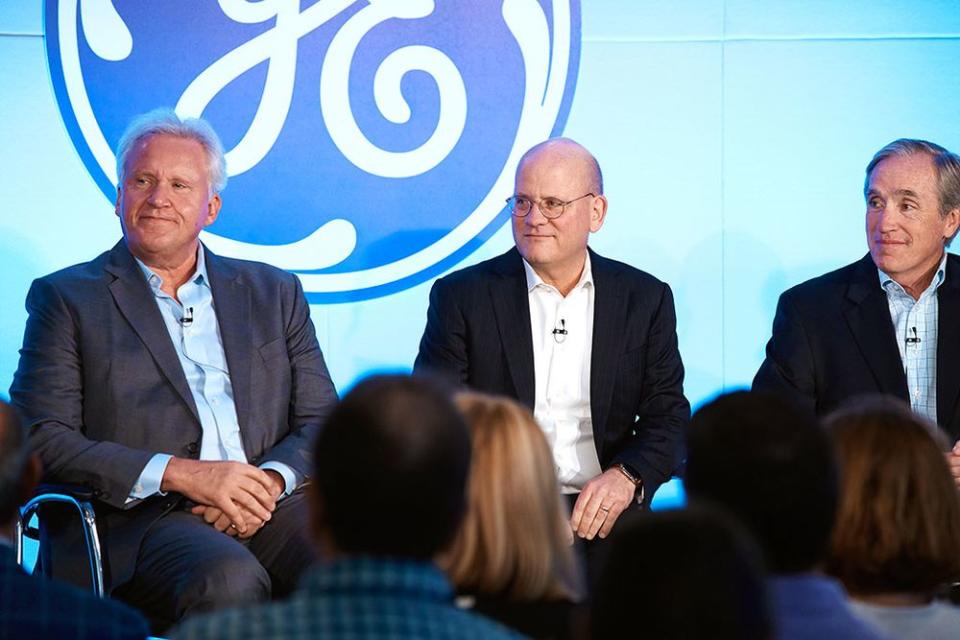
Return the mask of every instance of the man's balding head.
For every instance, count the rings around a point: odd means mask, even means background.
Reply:
[[[580,278],[585,263],[589,235],[599,230],[603,224],[607,209],[599,165],[593,155],[577,142],[564,138],[556,138],[538,144],[525,153],[517,167],[514,196],[511,202],[513,235],[518,252],[544,281],[566,295]]]
[[[599,163],[593,155],[584,146],[569,138],[558,137],[549,139],[530,148],[521,158],[517,167],[517,177],[525,163],[535,158],[546,156],[556,160],[561,160],[579,165],[584,188],[593,193],[599,195],[603,194],[603,178]]]

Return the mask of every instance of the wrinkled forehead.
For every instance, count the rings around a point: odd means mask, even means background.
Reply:
[[[914,191],[925,190],[938,191],[938,179],[934,158],[925,152],[918,152],[905,155],[892,155],[878,162],[866,177],[865,192],[888,189],[888,190],[909,189]]]
[[[179,166],[199,172],[207,178],[209,173],[206,153],[203,145],[193,138],[164,133],[152,133],[136,141],[125,159],[125,168],[133,167],[142,162],[147,161],[167,167]]]

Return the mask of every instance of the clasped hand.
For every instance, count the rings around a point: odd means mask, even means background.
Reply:
[[[283,490],[283,482],[275,472],[268,472],[246,463],[230,461],[200,461],[173,457],[169,462],[161,484],[161,490],[178,492],[198,504],[191,510],[220,531],[246,538],[252,536],[269,520],[276,507],[276,501]]]

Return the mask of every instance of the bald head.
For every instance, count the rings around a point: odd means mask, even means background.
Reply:
[[[601,169],[595,157],[584,147],[572,139],[560,137],[547,140],[536,145],[527,151],[521,158],[517,167],[517,177],[526,164],[534,160],[545,160],[557,162],[569,162],[577,166],[577,175],[584,181],[584,188],[598,195],[603,194],[603,181]]]

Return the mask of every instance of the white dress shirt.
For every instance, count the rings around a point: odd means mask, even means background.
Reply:
[[[927,289],[916,300],[887,274],[878,269],[881,283],[887,297],[889,310],[896,334],[901,359],[906,377],[912,410],[937,423],[937,364],[939,312],[937,290],[945,281],[947,256],[945,252],[940,262],[939,267]]]
[[[590,399],[590,382],[594,304],[594,287],[589,254],[587,254],[581,278],[565,298],[558,289],[545,282],[524,259],[528,291],[534,360],[535,398],[534,414],[552,449],[560,483],[565,493],[578,493],[586,482],[602,473],[594,441]]]

